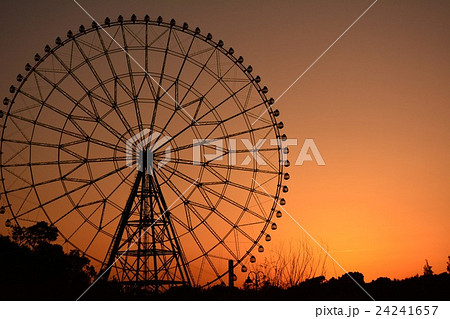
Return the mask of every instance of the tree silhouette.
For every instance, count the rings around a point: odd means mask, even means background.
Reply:
[[[430,276],[434,274],[433,269],[432,271],[432,266],[430,266],[427,259],[424,261],[426,262],[423,268],[424,270],[423,274],[425,275],[423,276]]]
[[[448,256],[447,267],[447,273],[449,273],[450,275],[450,256]]]
[[[90,260],[75,250],[65,253],[61,245],[53,244],[58,238],[58,229],[44,222],[40,222],[30,227],[13,227],[10,237],[0,235],[0,252],[2,259],[0,266],[0,298],[7,300],[72,300],[77,298],[91,282],[95,274],[94,268],[90,265]]]
[[[342,282],[347,282],[351,284],[352,284],[356,281],[357,282],[361,285],[364,285],[365,281],[364,280],[364,276],[362,273],[358,272],[351,272],[344,274],[337,279],[341,281]]]
[[[12,239],[20,245],[25,245],[30,248],[34,249],[38,246],[44,243],[50,243],[56,241],[58,235],[58,231],[56,227],[48,225],[46,222],[39,222],[32,226],[26,227],[14,226],[12,232]]]

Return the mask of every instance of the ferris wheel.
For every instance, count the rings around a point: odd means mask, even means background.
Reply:
[[[232,48],[225,49],[223,41],[213,39],[212,34],[202,35],[199,28],[192,30],[187,24],[177,25],[174,20],[165,23],[161,17],[151,21],[148,15],[142,20],[133,15],[129,20],[121,16],[114,22],[107,17],[102,25],[94,21],[91,27],[80,26],[79,32],[68,31],[66,39],[57,38],[54,46],[47,45],[43,54],[35,54],[33,63],[26,64],[24,74],[17,75],[17,84],[10,86],[10,95],[4,99],[1,112],[1,210],[6,226],[26,226],[44,220],[57,227],[65,244],[82,252],[110,278],[115,278],[124,284],[158,291],[179,285],[205,286],[222,282],[231,259],[235,268],[245,272],[278,227],[274,219],[283,216],[276,206],[286,204],[280,194],[289,188],[281,183],[290,176],[282,170],[290,163],[282,157],[289,150],[281,145],[287,135],[280,133],[284,123],[277,121],[280,112],[271,108],[274,100],[266,96],[268,89],[260,84],[260,76],[252,76],[252,66],[244,65],[242,56],[236,57]]]

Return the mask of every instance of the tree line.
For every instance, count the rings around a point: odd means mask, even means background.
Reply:
[[[325,279],[325,256],[315,254],[306,244],[297,249],[289,249],[287,255],[275,255],[252,270],[261,274],[258,284],[249,276],[243,288],[230,288],[223,285],[218,285],[205,289],[190,287],[179,287],[173,288],[164,293],[156,294],[140,289],[125,289],[117,282],[111,281],[107,282],[99,281],[83,296],[83,300],[369,300],[368,293],[377,300],[450,300],[450,255],[447,262],[447,273],[435,274],[427,259],[423,268],[423,274],[400,280],[381,277],[366,284],[363,273],[354,272],[330,279]],[[40,222],[28,227],[13,226],[8,236],[0,236],[0,252],[2,260],[0,264],[0,300],[75,300],[88,288],[98,275],[87,257],[75,249],[65,253],[62,246],[55,243],[58,237],[57,228],[44,222]]]

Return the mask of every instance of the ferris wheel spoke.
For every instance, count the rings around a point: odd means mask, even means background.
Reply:
[[[11,121],[18,130],[21,136],[23,137],[25,141],[29,142],[29,138],[22,129],[21,127],[20,129],[20,125],[18,125],[17,121],[13,118],[11,118]]]
[[[124,89],[124,84],[119,79],[116,75],[114,78],[114,98],[112,98],[110,94],[107,95],[109,100],[106,100],[86,88],[82,83],[82,82],[75,74],[55,53],[54,55],[58,60],[61,64],[72,77],[82,88],[85,92],[89,99],[94,110],[96,109],[95,105],[92,99],[94,98],[98,100],[102,103],[111,107],[116,113],[127,131],[132,137],[134,133],[126,118],[122,113],[117,105],[117,82]],[[73,103],[89,114],[97,122],[99,117],[92,113],[84,107],[75,99],[62,89],[56,84],[51,81],[42,74],[36,71],[43,79],[51,85],[59,92]],[[98,79],[100,87],[107,91],[101,79]],[[117,136],[120,136],[117,131],[113,129],[111,132]],[[103,121],[99,122],[104,125]],[[109,129],[112,127],[104,127]],[[89,62],[89,59],[85,60]]]
[[[254,199],[257,204],[257,205],[259,209],[264,215],[266,218],[268,217],[265,211],[264,205],[262,203],[260,199],[256,194],[256,193],[257,192],[251,194],[251,195]],[[272,204],[273,204],[273,197],[271,197],[272,200],[268,202],[270,202]],[[267,194],[264,196],[267,197]]]
[[[126,143],[126,141],[124,137],[112,126],[108,124],[105,120],[105,118],[113,112],[113,108],[112,108],[106,112],[101,116],[96,107],[95,102],[92,96],[93,95],[88,95],[88,98],[93,109],[94,113],[95,114],[93,114],[83,106],[79,104],[80,108],[86,113],[88,113],[93,120],[95,122],[96,122],[112,134],[114,137],[123,142]]]
[[[97,185],[97,182],[93,182],[93,186],[99,195],[104,199],[106,197],[104,193],[101,188]],[[88,163],[87,165],[87,169],[91,179],[91,181],[94,177],[92,171],[92,169]]]
[[[60,199],[66,197],[66,196],[83,189],[89,186],[93,183],[97,182],[118,172],[124,169],[129,168],[127,167],[129,166],[125,165],[113,171],[112,171],[86,183],[86,184],[76,187],[69,191],[65,193],[43,203],[40,203],[40,205],[22,214],[23,215],[27,214],[31,212],[55,202]],[[60,180],[64,177],[61,177],[33,185],[28,186],[30,187],[34,187],[43,185]],[[25,189],[29,187],[24,187],[21,189]],[[10,193],[11,191],[7,192]]]
[[[39,166],[46,166],[57,165],[62,164],[60,165],[71,164],[76,164],[83,163],[82,161],[78,160],[63,160],[59,161],[54,161],[36,162],[32,162],[13,164],[4,164],[0,166],[7,168],[10,167],[20,167]]]
[[[203,96],[205,97],[218,85],[216,84],[222,83],[222,85],[230,94],[232,91],[226,84],[224,81],[224,79],[229,72],[237,65],[233,64],[224,72],[225,73],[217,74],[216,80],[212,86],[205,92]],[[205,68],[208,69],[209,71],[209,68]],[[213,71],[210,72],[214,73]]]
[[[145,79],[148,86],[155,102],[153,108],[152,117],[150,127],[150,131],[153,132],[154,127],[156,119],[157,112],[158,106],[158,100],[156,97],[156,91],[151,80],[147,74],[146,72],[146,76],[143,78]]]
[[[235,224],[230,221],[228,221],[231,227],[229,231],[222,237],[217,234],[212,226],[208,224],[207,217],[205,218],[200,214],[192,203],[188,203],[187,205],[191,206],[193,212],[199,220],[202,220],[201,224],[205,226],[212,235],[216,238],[217,242],[213,247],[208,250],[208,253],[202,246],[200,241],[196,240],[197,245],[201,248],[203,254],[208,255],[212,251],[219,245],[222,245],[235,260],[239,260],[239,256],[240,252],[238,248],[235,253],[225,242],[225,240],[233,231],[237,231],[236,230],[252,242],[256,240],[241,229],[237,228]],[[194,227],[191,233],[196,239],[195,231],[196,227]],[[219,217],[226,218],[223,220],[228,220],[224,215],[219,212]],[[218,210],[213,212],[217,214]]]
[[[213,168],[206,165],[205,164],[204,168],[208,171],[218,179],[218,181],[204,182],[203,183],[203,184],[208,185],[212,185],[217,184],[224,185],[229,183],[228,179],[229,179],[231,173],[229,168],[228,170],[227,168],[226,175],[226,176],[223,175]]]
[[[196,234],[195,231],[190,232],[190,233],[194,240],[197,245],[202,253],[202,256],[199,256],[199,258],[205,258],[217,277],[221,276],[220,275],[217,269],[214,264],[210,258],[208,254],[208,251],[206,250]],[[201,273],[199,273],[199,278],[201,275]]]
[[[102,207],[102,209],[99,222],[99,227],[98,225],[99,231],[103,229],[103,220],[105,215],[107,200],[106,198],[103,202]]]
[[[211,202],[209,203],[211,212],[218,216],[219,217],[228,224],[231,228],[232,229],[238,229],[239,232],[243,235],[250,240],[254,242],[254,238],[253,238],[242,229],[238,227],[236,223],[234,223],[230,220],[222,213],[216,208],[214,206],[210,200],[208,196],[204,190],[200,188],[200,192],[201,192],[205,199],[208,198],[207,201]],[[245,208],[241,214],[242,216],[244,213],[244,211],[250,211],[248,208],[246,210]],[[207,220],[205,219],[204,223],[207,223]],[[264,220],[266,219],[261,219]]]
[[[192,37],[189,45],[187,50],[185,51],[180,39],[179,38],[176,31],[173,31],[173,35],[181,51],[184,55],[180,68],[175,79],[172,83],[159,98],[160,100],[175,84],[176,82],[177,84],[179,80],[182,72],[187,61],[193,44],[195,40],[195,37]],[[175,102],[180,104],[183,103],[178,101],[178,97],[176,97]]]
[[[216,215],[226,222],[230,227],[234,228],[235,224],[219,211],[212,201],[203,187],[198,187],[200,193],[207,203],[208,206],[212,213]],[[217,235],[216,233],[211,230],[209,225],[207,225],[208,229],[211,231],[216,238],[219,238],[219,243],[221,240]],[[207,219],[203,219],[203,224],[207,224]]]
[[[211,225],[210,226],[207,220],[205,220],[203,224],[205,225],[205,226],[216,239],[218,242],[217,244],[210,249],[210,251],[214,250],[218,245],[222,245],[225,249],[230,255],[233,259],[238,260],[238,258],[236,254],[225,242],[225,240],[232,231],[233,229],[232,227],[228,232],[223,238],[217,234],[217,233]]]
[[[155,118],[156,118],[157,108],[161,99],[168,91],[172,86],[175,86],[175,97],[174,101],[175,103],[173,112],[161,131],[161,135],[157,137],[155,143],[157,143],[159,139],[166,130],[169,125],[176,114],[179,114],[182,119],[188,124],[188,127],[191,127],[195,122],[195,114],[193,118],[184,108],[195,103],[199,99],[196,99],[183,105],[184,100],[187,95],[192,89],[192,84],[189,88],[184,96],[180,102],[178,96],[179,88],[179,78],[183,69],[188,56],[192,45],[195,38],[193,38],[189,46],[188,52],[185,55],[181,66],[176,78],[174,80],[169,88],[161,95],[160,96],[160,91],[161,85],[159,86],[155,103],[154,111],[152,119],[151,130],[153,130]],[[170,40],[170,32],[169,37],[167,44],[161,75],[160,79],[160,85],[164,76],[164,71],[167,55],[168,48]],[[180,110],[184,112],[185,116],[178,112]],[[199,101],[199,107],[203,98],[201,97]],[[198,107],[196,112],[198,112]]]
[[[221,120],[221,122],[217,124],[215,128],[204,138],[209,138],[209,137],[219,126],[224,124],[231,120],[232,120],[240,116],[244,116],[245,115],[250,111],[265,104],[264,102],[261,102],[247,109],[242,110],[242,111],[235,114],[227,118]],[[249,133],[251,130],[251,128],[246,128],[248,129],[242,132],[245,132],[242,134]],[[229,135],[222,137],[224,138],[233,137],[230,135]]]
[[[106,197],[105,199],[108,200],[110,200],[110,197],[123,185],[134,172],[132,169],[118,184]]]
[[[30,94],[24,91],[20,91],[17,93],[21,94],[34,101],[40,106],[44,106],[56,113],[64,117],[69,117],[69,114],[63,111],[58,108],[51,105],[45,101]],[[92,119],[79,116],[74,116],[74,118],[87,121],[93,121]],[[21,109],[16,112],[12,113],[10,113],[10,115],[12,114],[21,113],[23,109]],[[20,127],[18,127],[19,131],[21,131]]]
[[[126,178],[127,178],[133,174],[133,171],[127,175],[125,179],[124,179],[102,200],[103,204],[102,212],[100,218],[99,224],[99,228],[100,230],[108,226],[117,220],[121,215],[123,208],[112,200],[111,198],[116,191],[125,183]],[[103,225],[103,222],[106,206],[107,203],[115,209],[117,210],[117,215]]]
[[[57,108],[52,106],[46,102],[44,100],[42,103],[43,107],[44,106],[64,117],[66,117],[83,136],[84,138],[88,137],[88,134],[83,130],[79,124],[75,119],[90,121],[93,121],[89,118],[86,118],[78,116],[74,116],[65,112],[62,111]],[[33,98],[32,96],[23,92],[23,94],[29,97],[29,98]]]
[[[89,57],[85,53],[77,39],[77,38],[74,37],[73,41],[81,54],[83,57],[91,72],[95,78],[98,84],[107,98],[108,103],[105,104],[110,105],[114,102],[113,101],[110,92],[107,90],[102,80],[95,69],[91,62]]]
[[[17,115],[13,115],[8,115],[19,120],[49,129],[57,132],[63,134],[73,137],[78,138],[80,142],[81,141],[88,141],[95,144],[108,148],[112,150],[115,150],[119,148],[116,145],[87,136],[70,131],[48,124],[40,122],[40,121],[28,119]],[[126,151],[122,148],[121,147],[122,151]]]
[[[205,168],[213,174],[220,179],[220,182],[209,182],[211,183],[206,182],[202,183],[205,185],[209,185],[215,183],[221,185],[227,185],[240,189],[247,191],[253,194],[254,193],[267,197],[272,198],[272,196],[267,194],[266,192],[260,191],[256,189],[253,187],[249,187],[229,180],[224,176],[223,176],[218,172],[211,167],[205,164]]]
[[[211,54],[207,57],[206,61],[202,66],[200,70],[195,77],[193,81],[190,85],[185,94],[181,99],[179,103],[182,104],[189,93],[193,88],[195,84],[203,72],[209,62],[214,55],[214,54],[217,49],[216,48],[212,48],[214,49],[211,49]],[[191,58],[194,56],[192,55],[188,56]]]
[[[166,95],[167,93],[167,91],[162,88],[162,83],[165,72],[166,63],[172,34],[172,29],[171,27],[168,31],[168,37],[165,49],[164,50],[164,55],[161,69],[160,74],[159,83],[156,84],[158,84],[157,95],[157,99],[160,100],[161,98],[161,91],[162,89]],[[177,103],[177,101],[174,102]]]
[[[248,109],[222,120],[218,123],[216,125],[204,138],[205,140],[210,138],[210,137],[214,132],[214,131],[222,125],[231,120],[239,116],[241,116],[245,114],[251,110],[265,104],[266,103],[262,102],[255,105]],[[239,134],[231,134],[225,135],[214,139],[227,139],[252,132],[254,132],[265,129],[271,128],[274,126],[272,125],[266,125],[268,126],[261,127],[253,131],[250,129],[239,132]],[[180,146],[172,150],[176,151],[183,150],[196,146],[198,144],[196,144],[191,143],[186,145]],[[155,156],[161,154],[161,152],[157,152],[158,148],[154,151]],[[187,130],[190,126],[186,128]]]
[[[145,27],[145,40],[144,49],[144,64],[145,72],[146,76],[149,70],[149,49],[148,38],[149,30],[148,28],[149,26],[146,22]]]
[[[100,232],[100,230],[97,230],[95,233],[95,234],[90,241],[84,250],[83,253],[86,254],[89,250],[92,245],[96,239]]]
[[[33,146],[37,146],[51,148],[59,148],[59,144],[45,143],[41,142],[29,141],[17,140],[13,139],[3,138],[2,141],[8,143],[20,144],[24,144]]]
[[[125,33],[125,29],[122,23],[121,25],[121,29],[123,40],[123,47],[125,51],[126,63],[127,61],[128,74],[131,85],[131,92],[132,92],[135,111],[136,118],[139,132],[141,132],[143,129],[142,119],[140,110],[139,105],[137,100],[137,96],[135,82],[133,74],[133,70],[131,65],[131,61],[126,37]],[[134,38],[137,39],[137,37]]]
[[[117,74],[115,70],[114,65],[111,59],[110,53],[108,53],[113,51],[108,48],[110,47],[106,47],[104,40],[99,29],[97,29],[96,32],[102,47],[103,51],[108,63],[111,73],[113,77],[117,83],[131,99],[135,99],[133,94],[126,85],[122,82],[120,78]],[[120,50],[116,52],[122,53],[122,49],[118,49]],[[117,92],[117,88],[115,86],[115,92]],[[148,54],[147,51],[146,49],[146,54]],[[113,42],[112,40],[111,45]]]
[[[192,201],[186,202],[189,206],[191,206],[194,212],[200,220],[204,219],[197,211],[194,207],[197,206],[210,211],[214,213],[221,218],[233,228],[235,228],[236,224],[229,220],[226,216],[222,214],[216,209],[207,195],[204,191],[200,188],[202,195],[208,203],[208,205],[203,205],[199,203],[193,202]],[[241,216],[243,216],[244,212],[248,212],[253,215],[259,218],[262,223],[267,219],[264,217],[262,217],[251,210],[247,208],[244,209],[241,207],[238,208],[243,209]],[[253,238],[241,229],[237,230],[248,239],[253,242],[255,238]],[[230,202],[230,199],[224,196],[225,201]],[[241,217],[237,220],[239,221]]]
[[[114,79],[114,103],[112,107],[121,121],[127,131],[130,135],[130,136],[134,136],[136,135],[132,127],[129,123],[126,118],[121,111],[120,108],[117,103],[117,79]]]
[[[71,196],[68,196],[68,198],[73,207],[73,209],[77,211],[84,219],[85,217],[85,216],[80,209],[81,208],[90,207],[88,206],[95,205],[102,202],[103,201],[95,201],[94,203],[90,202],[82,204],[80,204],[84,199],[86,196],[86,195],[91,188],[92,185],[90,185],[85,189],[84,189],[82,194],[76,203],[75,202]],[[68,188],[64,187],[66,191],[68,190],[66,189]]]
[[[102,45],[102,47],[104,51],[104,55],[106,58],[113,78],[117,80],[117,84],[120,86],[130,99],[134,98],[133,94],[128,87],[120,78],[120,77],[115,70],[114,65],[111,59],[111,53],[117,53],[122,54],[123,52],[122,48],[118,48],[113,50],[106,47],[103,38],[98,30],[97,29],[98,36]]]
[[[4,169],[10,174],[14,176],[19,180],[20,180],[29,185],[33,184],[30,182],[32,181],[27,180],[23,177],[21,175],[23,174],[19,174],[5,167]]]
[[[103,228],[107,227],[109,225],[114,222],[121,217],[121,213],[123,212],[123,205],[119,205],[110,199],[108,199],[107,202],[110,206],[116,210],[117,210],[118,214],[112,219],[103,226]]]
[[[28,149],[28,146],[26,145],[17,150],[8,158],[3,162],[6,164],[12,161],[18,157],[24,160],[22,156],[21,155],[24,151]]]
[[[55,52],[51,53],[66,71],[66,75],[65,75],[56,83],[51,80],[47,77],[41,72],[37,69],[34,70],[34,74],[36,74],[42,79],[49,85],[53,87],[52,92],[54,88],[60,93],[71,101],[75,105],[77,105],[78,101],[59,86],[60,82],[61,83],[70,75],[73,80],[78,84],[85,93],[87,95],[91,94],[94,97],[101,102],[107,105],[111,105],[110,101],[109,101],[94,93],[90,91],[76,75],[74,69],[72,69],[64,63],[64,62]],[[41,97],[44,101],[44,98],[41,93]]]
[[[192,166],[208,166],[213,168],[226,169],[241,171],[249,172],[253,172],[265,174],[275,175],[279,175],[279,172],[277,171],[268,170],[259,168],[253,168],[245,166],[231,165],[216,163],[211,161],[205,162],[200,162],[199,164],[195,163],[191,160],[179,159],[171,159],[170,162],[178,164],[180,164]],[[153,159],[158,160],[159,158],[155,156]],[[164,157],[160,158],[163,159]]]
[[[86,223],[90,224],[92,226],[93,226],[92,223],[93,224],[90,220],[90,219],[96,212],[101,206],[100,204],[89,216],[84,217],[84,219],[82,223],[77,227],[76,228],[66,239],[69,241],[73,238],[72,237],[76,235],[76,233],[78,233],[81,228],[86,225]],[[98,233],[98,228],[97,231]],[[85,251],[84,249],[83,251]]]
[[[17,210],[18,214],[21,211],[25,204],[29,203],[29,200],[28,199],[33,190],[33,189],[30,188],[26,195],[23,199],[21,204],[20,205]]]
[[[171,213],[170,218],[173,220],[183,228],[188,231],[189,231],[189,226],[180,219],[180,218],[173,214],[172,215]]]
[[[179,105],[181,104],[176,105],[168,120],[166,122],[160,132],[159,131],[160,135],[154,140],[153,145],[156,145],[159,141],[164,135],[162,134],[166,132],[168,126],[170,125],[172,120],[177,114],[181,114],[180,117],[188,124],[188,128],[194,125],[192,118],[185,110],[184,112],[184,107],[191,105],[201,100],[195,99],[197,100],[195,100],[190,102],[185,105]],[[155,121],[157,110],[157,106],[162,107],[162,105],[157,103],[157,101],[156,101],[153,115],[151,128],[153,128],[154,124],[154,119]],[[183,117],[181,113],[177,112],[182,109],[187,117]],[[158,148],[156,150],[160,148],[158,146]]]
[[[8,116],[25,122],[43,127],[57,132],[81,139],[82,139],[86,138],[84,136],[77,133],[61,129],[61,128],[56,127],[49,124],[43,123],[36,120],[32,120],[24,117],[12,114],[8,114],[10,115]]]
[[[77,208],[73,207],[71,209],[62,215],[54,221],[53,220],[52,225],[53,225],[57,226],[55,225],[57,224],[66,217],[68,216],[75,211],[77,210],[75,209]]]
[[[164,77],[164,72],[167,58],[168,50],[169,45],[172,32],[172,29],[170,29],[166,46],[166,48],[164,52],[164,56],[162,64],[162,68],[160,73],[159,84],[155,79],[149,75],[148,80],[148,84],[151,89],[153,95],[154,87],[152,81],[158,85],[157,90],[154,95],[155,100],[153,110],[152,119],[150,127],[150,131],[153,132],[154,127],[159,107],[161,107],[160,103],[162,96],[166,94],[168,95],[167,90],[162,89],[162,81]],[[165,131],[169,124],[175,116],[177,112],[178,108],[178,102],[175,97],[175,104],[174,110],[171,115],[170,118],[166,121],[165,125],[161,131],[159,135],[153,143],[157,143],[162,135]],[[161,94],[161,89],[163,90],[163,94]],[[172,96],[171,99],[174,99]]]
[[[68,211],[62,215],[53,222],[53,225],[55,225],[68,216],[72,213],[80,209],[81,208],[88,207],[92,205],[99,204],[100,202],[100,204],[104,202],[102,199],[101,201],[97,201],[80,205],[78,202],[78,204],[74,204],[72,208]]]
[[[109,48],[106,47],[103,37],[99,28],[96,29],[96,34],[99,39],[103,52],[103,53],[106,58],[113,77],[116,77],[117,75],[113,64],[110,57],[109,52]]]
[[[183,203],[187,201],[189,201],[190,196],[192,195],[193,191],[191,191],[186,195],[185,196],[168,177],[163,171],[159,170],[155,172],[158,175],[168,184],[168,186],[171,190],[177,197]],[[181,205],[182,204],[177,204],[179,205],[172,205],[172,209],[177,207]],[[195,183],[191,183],[191,185],[193,184]]]
[[[56,113],[65,117],[71,116],[72,118],[90,122],[95,122],[97,117],[92,115],[90,111],[69,94],[61,89],[58,85],[48,79],[38,71],[34,71],[38,74],[45,79],[51,85],[60,93],[72,103],[77,106],[91,117],[86,117],[75,115],[70,114],[63,111],[59,108],[48,103],[46,98],[44,99],[41,95],[41,98],[38,98],[24,91],[20,91],[20,93],[33,100],[41,105],[46,107]],[[95,105],[92,105],[92,106],[95,111]],[[91,105],[93,102],[91,99]]]
[[[211,109],[208,111],[198,119],[197,118],[197,123],[203,118],[210,114],[212,112],[216,110],[217,108],[225,103],[234,96],[247,87],[250,83],[245,84],[245,85],[223,100]],[[178,137],[182,134],[192,126],[192,124],[187,126],[182,129],[177,133],[170,138],[169,140],[162,143],[154,150],[152,151],[156,152],[172,140]]]
[[[199,189],[209,191],[207,192],[218,198],[220,198],[236,207],[240,209],[246,210],[249,213],[262,220],[265,220],[264,216],[262,216],[252,210],[251,210],[244,206],[231,199],[226,196],[222,195],[213,189],[203,184],[199,187]],[[171,167],[166,165],[167,166],[160,167],[162,168],[158,171],[165,170],[172,174],[177,176],[182,179],[186,180],[192,184],[199,184],[199,182],[175,169]]]
[[[137,75],[142,75],[142,80],[139,85],[136,95],[138,97],[140,96],[143,89],[148,88],[151,94],[151,98],[147,98],[147,102],[148,100],[152,100],[153,102],[157,101],[156,95],[156,91],[152,83],[151,77],[150,73],[146,71],[147,72],[141,73],[143,74],[137,73]]]
[[[63,179],[69,174],[75,171],[83,165],[82,163],[74,168],[65,175],[57,178],[50,179],[45,181],[39,182],[30,183],[25,181],[28,185],[27,186],[23,186],[15,189],[11,189],[4,192],[4,194],[8,194],[28,189],[35,189],[39,186],[43,186],[59,181]],[[16,217],[20,217],[24,215],[28,214],[40,207],[35,208],[20,214],[16,215]]]
[[[92,95],[89,94],[87,95],[89,99],[94,112],[94,113],[87,109],[83,104],[78,102],[68,94],[64,94],[67,98],[89,116],[90,117],[85,117],[77,115],[70,114],[65,112],[43,100],[36,97],[23,91],[19,92],[24,95],[38,103],[63,116],[69,118],[73,120],[78,120],[90,122],[97,122],[110,132],[117,138],[124,141],[122,136],[111,126],[104,122],[100,116],[95,105]]]
[[[188,50],[185,50],[182,44],[182,42],[178,35],[177,36],[177,32],[174,32],[174,36],[179,47],[181,52],[184,54],[184,58],[183,59],[182,64],[176,78],[177,82],[178,81],[180,77],[185,65],[189,55],[191,51],[192,46],[195,40],[195,37],[192,37],[189,45],[187,49]]]

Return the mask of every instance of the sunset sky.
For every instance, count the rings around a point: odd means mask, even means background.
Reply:
[[[328,249],[329,254],[347,271],[360,271],[368,281],[380,277],[402,278],[421,273],[426,258],[437,273],[445,271],[447,257],[450,253],[450,61],[450,3],[446,1],[399,1],[379,0],[275,105],[285,126],[284,132],[291,138],[299,138],[299,146],[290,148],[290,162],[294,162],[305,138],[313,138],[326,164],[320,167],[314,162],[306,162],[301,166],[290,165],[286,209],[299,224]],[[120,13],[127,18],[134,13],[141,18],[148,13],[153,20],[160,15],[169,20],[173,17],[179,25],[186,21],[192,27],[199,26],[204,34],[211,32],[215,39],[222,39],[226,47],[233,46],[236,56],[242,55],[269,90],[269,95],[276,99],[316,60],[373,1],[176,1],[84,1],[78,1],[100,22],[107,16],[115,20]],[[1,67],[0,90],[6,97],[9,87],[28,62],[49,43],[53,44],[57,36],[64,38],[68,29],[77,30],[80,24],[90,25],[90,18],[71,0],[0,2]],[[278,223],[279,229],[273,233],[271,243],[265,245],[267,254],[279,247],[303,240],[314,246],[297,224],[285,215]],[[342,275],[343,270],[328,259],[327,277]],[[0,216],[1,233],[5,233],[4,216]]]

